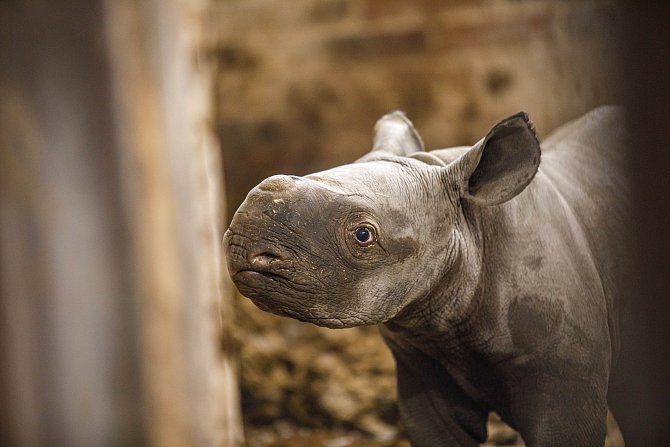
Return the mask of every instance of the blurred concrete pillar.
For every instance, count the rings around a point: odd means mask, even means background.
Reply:
[[[670,438],[670,407],[667,400],[670,394],[670,143],[670,29],[667,22],[670,15],[670,5],[664,2],[630,2],[625,2],[627,32],[624,50],[627,81],[627,101],[632,131],[630,150],[630,161],[635,197],[635,240],[637,248],[638,277],[627,315],[630,325],[622,344],[622,376],[619,381],[625,392],[625,399],[617,403],[620,410],[614,414],[619,420],[627,447],[668,445]]]
[[[44,2],[15,0],[0,2],[0,305],[0,444],[26,446],[206,445],[233,446],[242,441],[233,364],[221,348],[227,321],[227,285],[221,266],[220,239],[223,230],[221,160],[210,130],[210,69],[198,57],[200,16],[206,13],[206,1],[94,1]]]

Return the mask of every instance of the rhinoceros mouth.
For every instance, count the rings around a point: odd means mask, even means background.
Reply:
[[[248,283],[256,283],[259,281],[263,281],[267,280],[278,281],[282,280],[286,281],[290,279],[280,274],[274,272],[268,271],[249,269],[243,269],[234,273],[232,277],[235,282]]]
[[[228,260],[228,268],[231,278],[236,282],[251,282],[255,283],[261,280],[290,280],[289,276],[294,268],[294,261],[285,253],[286,251],[269,242],[255,240],[251,241],[245,237],[229,230],[225,237]]]

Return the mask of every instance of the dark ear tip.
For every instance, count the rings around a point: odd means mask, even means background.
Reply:
[[[537,139],[537,137],[536,129],[534,123],[530,120],[528,112],[522,111],[511,117],[512,119],[517,118],[522,118],[528,128],[533,134]]]
[[[497,124],[491,129],[485,138],[487,140],[497,134],[499,136],[508,134],[508,132],[514,132],[520,129],[524,129],[528,130],[538,144],[540,140],[537,135],[534,123],[530,119],[528,113],[522,111],[508,117]]]

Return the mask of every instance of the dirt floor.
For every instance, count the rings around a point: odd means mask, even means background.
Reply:
[[[247,432],[247,445],[251,447],[410,447],[409,441],[402,435],[386,440],[373,438],[358,431],[312,429],[302,428],[297,428],[286,422],[280,421],[270,426],[249,428]],[[524,447],[524,443],[519,434],[504,423],[495,414],[491,414],[488,426],[489,438],[481,447],[506,446]],[[623,439],[614,419],[609,414],[608,421],[608,432],[605,447],[624,447]]]
[[[247,441],[249,446],[266,447],[373,447],[411,447],[409,442],[404,435],[392,435],[391,439],[385,439],[375,438],[358,431],[307,429],[302,427],[298,429],[285,422],[280,422],[271,426],[260,428],[253,428],[247,432]],[[489,424],[489,439],[484,446],[520,446],[524,445],[517,433],[499,420],[496,416],[492,414]]]

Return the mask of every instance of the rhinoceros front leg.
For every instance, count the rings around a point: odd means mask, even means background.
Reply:
[[[488,413],[478,408],[456,385],[440,366],[427,357],[419,353],[409,354],[393,350],[396,359],[400,415],[404,423],[413,447],[420,447],[477,446],[486,440],[486,422]]]
[[[555,447],[602,447],[605,441],[606,429],[607,405],[603,386],[596,379],[592,382],[545,376],[541,375],[529,375],[525,378],[516,382],[510,394],[510,412],[507,418],[519,432],[528,447],[546,446]]]

